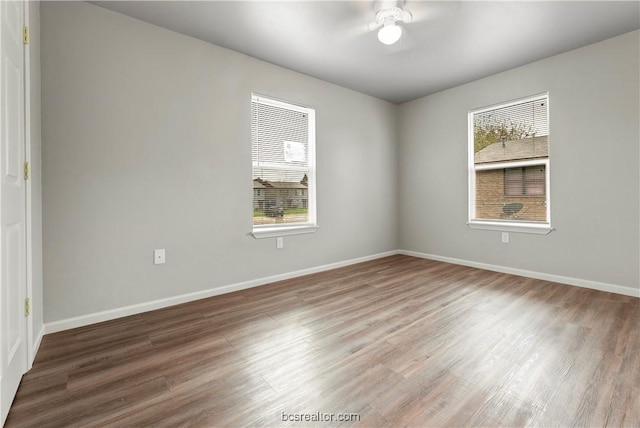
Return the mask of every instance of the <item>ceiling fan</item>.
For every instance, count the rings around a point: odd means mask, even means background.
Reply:
[[[401,23],[410,23],[412,20],[412,14],[408,11],[396,6],[383,9],[376,12],[375,21],[369,24],[369,29],[373,31],[379,28],[377,35],[380,42],[386,45],[391,45],[397,42],[402,37],[402,27],[396,24]]]

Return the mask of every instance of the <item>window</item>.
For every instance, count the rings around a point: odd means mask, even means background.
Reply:
[[[545,165],[539,165],[541,166],[510,168],[504,169],[504,196],[536,196],[545,194]]]
[[[549,140],[548,95],[546,94],[469,112],[469,226],[477,228],[520,231],[538,233],[547,233],[551,230],[550,223],[549,182]]]
[[[253,201],[253,236],[260,237],[279,236],[288,234],[313,232],[316,228],[315,201],[315,110],[259,96],[253,94],[251,105],[252,175],[254,192]]]

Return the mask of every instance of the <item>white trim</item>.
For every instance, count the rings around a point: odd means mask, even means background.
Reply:
[[[310,168],[308,173],[307,194],[308,204],[307,202],[308,222],[313,225],[317,226],[317,214],[316,171],[317,167],[316,162],[316,114],[315,109],[310,108],[308,111],[308,124],[309,128],[308,133],[309,138],[308,145],[308,163]]]
[[[258,227],[254,229],[251,233],[255,239],[259,239],[302,234],[313,233],[318,230],[319,226],[308,224],[310,225],[295,226],[269,227]]]
[[[475,218],[476,204],[476,190],[475,167],[474,128],[474,114],[471,110],[468,114],[468,146],[467,150],[468,154],[467,164],[468,186],[468,220]]]
[[[470,110],[470,113],[482,113],[500,108],[504,108],[528,102],[536,101],[548,98],[550,92],[546,91],[538,94],[516,99],[510,101],[498,103],[492,105]]]
[[[137,314],[192,301],[256,287],[275,282],[347,266],[399,254],[477,268],[548,281],[640,298],[640,290],[629,287],[586,280],[495,265],[405,250],[394,250],[386,252],[309,268],[215,288],[176,296],[119,308],[46,323],[40,333],[36,342],[38,347],[43,334],[48,334]]]
[[[460,265],[498,272],[564,284],[601,291],[630,296],[640,298],[640,289],[624,286],[582,279],[563,276],[520,269],[507,267],[460,259],[417,252],[405,250],[398,250],[399,254],[438,261]]]
[[[25,160],[29,165],[29,179],[25,181],[25,246],[26,256],[25,254],[26,284],[25,297],[29,299],[31,303],[31,314],[26,319],[27,324],[26,328],[27,352],[27,367],[30,368],[36,354],[39,343],[36,345],[33,339],[35,335],[33,321],[33,310],[34,306],[33,297],[33,257],[32,236],[33,232],[32,227],[32,204],[31,200],[32,196],[33,164],[31,156],[31,105],[30,98],[31,92],[30,79],[31,75],[30,58],[30,39],[29,43],[23,45],[24,83],[24,119],[25,131],[24,135],[25,151]],[[30,1],[24,1],[24,25],[30,29],[29,10]]]
[[[500,169],[517,168],[522,167],[542,165],[548,166],[549,163],[548,158],[540,158],[536,159],[521,161],[508,161],[496,163],[484,163],[475,165],[475,171],[480,171]]]
[[[398,250],[386,252],[328,264],[275,275],[196,292],[171,297],[133,305],[51,322],[45,324],[45,334],[48,334],[132,315],[205,298],[260,286],[271,283],[320,272],[399,254]]]
[[[309,107],[276,98],[269,96],[260,95],[252,92],[252,102],[255,102],[272,106],[301,112],[302,113],[310,113],[314,111],[313,107]]]
[[[42,341],[43,337],[45,333],[45,325],[42,325],[39,332],[38,333],[33,344],[33,353],[29,358],[28,365],[28,369],[31,369],[33,365],[36,356]]]
[[[495,221],[486,221],[472,220],[467,223],[470,228],[484,230],[493,230],[509,232],[516,232],[536,234],[541,234],[545,235],[556,229],[551,227],[549,223],[540,223],[524,222],[520,223],[516,221],[507,222]]]

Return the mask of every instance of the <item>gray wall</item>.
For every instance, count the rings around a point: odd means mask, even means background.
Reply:
[[[364,256],[396,249],[396,106],[362,94],[321,81],[85,3],[42,3],[42,86],[43,138],[45,321],[50,322]],[[317,118],[318,233],[285,237],[285,249],[275,250],[275,239],[257,240],[248,235],[252,228],[252,197],[250,151],[250,97],[251,91],[314,107]],[[167,249],[167,265],[152,265],[152,249]]]
[[[639,35],[637,31],[502,73],[399,106],[399,154],[400,224],[399,247],[406,250],[635,288],[639,288],[639,192]],[[467,114],[468,110],[547,91],[550,97],[551,221],[557,230],[546,236],[511,233],[511,243],[502,245],[499,231],[472,230],[467,227]]]
[[[639,195],[639,32],[634,32],[397,106],[84,3],[47,2],[42,5],[42,42],[44,320],[50,322],[398,249],[637,288],[640,268]],[[546,236],[512,233],[510,245],[500,244],[500,233],[467,228],[467,114],[468,110],[545,91],[550,91],[551,131],[552,224],[557,230]],[[317,108],[318,207],[319,232],[285,238],[285,249],[276,250],[274,239],[256,240],[250,236],[252,199],[249,135],[249,105],[251,91]],[[167,248],[167,265],[152,266],[152,249]],[[348,207],[349,215],[340,214],[340,207]]]
[[[40,2],[29,2],[29,29],[30,33],[29,52],[30,80],[30,149],[31,221],[31,233],[30,240],[32,251],[32,275],[31,279],[32,287],[32,339],[36,341],[43,328],[43,278],[42,255],[42,186],[41,129],[41,93],[40,50]]]

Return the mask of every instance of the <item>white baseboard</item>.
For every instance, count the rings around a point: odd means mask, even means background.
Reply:
[[[33,343],[31,354],[29,355],[29,359],[28,364],[29,370],[32,366],[34,361],[45,333],[45,325],[43,324],[36,337],[34,342]]]
[[[421,258],[461,265],[493,271],[515,275],[554,282],[602,291],[635,297],[640,297],[640,289],[588,280],[538,272],[477,262],[454,258],[435,255],[405,250],[399,250],[398,254],[406,255]]]
[[[325,271],[394,255],[399,254],[472,267],[482,269],[532,278],[635,297],[640,297],[640,290],[629,287],[526,270],[495,265],[478,262],[405,250],[395,250],[372,255],[271,276],[248,281],[181,295],[114,309],[46,323],[41,330],[33,349],[37,351],[43,335],[57,332],[132,315],[205,298],[251,288],[279,281]]]
[[[311,274],[364,262],[398,254],[398,250],[386,252],[329,264],[314,267],[243,282],[157,300],[80,316],[47,323],[44,327],[44,333],[48,334],[128,316],[214,296],[251,288],[275,282]]]

